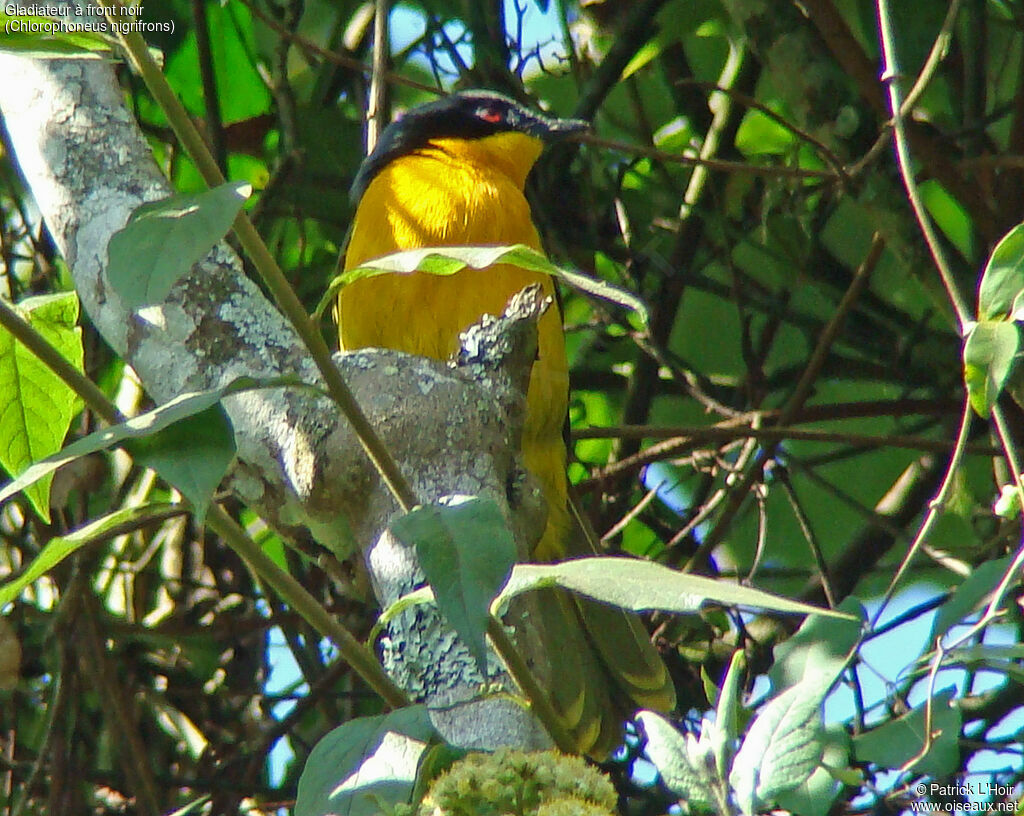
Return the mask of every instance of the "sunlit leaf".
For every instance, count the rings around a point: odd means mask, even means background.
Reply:
[[[419,761],[429,743],[437,737],[424,706],[412,706],[381,715],[351,720],[331,731],[318,742],[308,757],[299,781],[294,816],[375,816],[381,813],[381,803],[391,806],[408,802],[414,786]]]
[[[850,596],[839,606],[839,610],[856,616],[850,619],[838,621],[831,617],[813,615],[807,618],[795,634],[774,648],[774,661],[768,675],[775,692],[797,685],[808,673],[818,673],[835,679],[844,667],[851,652],[859,645],[865,613],[858,600]]]
[[[393,521],[390,526],[392,533],[403,542],[415,547],[420,566],[433,590],[439,609],[473,655],[481,671],[485,673],[486,659],[485,633],[488,625],[490,604],[507,579],[516,557],[515,542],[499,508],[493,501],[472,497],[454,504],[422,506]]]
[[[763,609],[782,613],[817,614],[838,618],[850,619],[845,613],[822,609],[728,581],[682,573],[656,563],[635,558],[590,557],[554,564],[516,564],[509,581],[498,597],[496,604],[528,590],[547,587],[558,587],[632,611],[660,610],[681,613],[697,612],[705,603]]]
[[[150,504],[118,510],[100,517],[76,530],[62,536],[51,538],[27,567],[16,577],[0,586],[0,608],[14,600],[23,589],[37,580],[70,555],[82,547],[94,542],[108,538],[126,529],[132,529],[138,522],[151,518],[161,510],[172,509],[174,505],[160,504]]]
[[[32,59],[96,59],[111,55],[113,44],[110,38],[99,32],[85,30],[81,27],[52,17],[21,14],[10,14],[0,8],[0,54],[5,52]],[[46,4],[35,4],[24,1],[18,4],[27,7]]]
[[[1001,321],[986,321],[975,324],[964,345],[964,377],[972,407],[981,417],[987,417],[1001,392],[1014,364],[1020,344],[1020,331],[1014,323]]]
[[[714,801],[711,795],[713,780],[709,771],[710,766],[697,754],[701,747],[691,736],[690,741],[666,720],[655,712],[642,711],[637,716],[647,738],[645,752],[658,771],[664,783],[676,796],[685,801],[692,807],[709,809]]]
[[[384,274],[410,274],[414,272],[444,276],[452,275],[467,269],[485,269],[499,263],[509,264],[531,271],[556,277],[584,294],[613,303],[634,311],[644,323],[648,323],[648,309],[641,299],[632,294],[607,283],[555,265],[543,254],[522,244],[510,246],[460,246],[428,247],[390,254],[370,261],[346,272],[333,281],[317,309],[317,314],[322,314],[333,302],[339,289],[355,281]]]
[[[1013,229],[1003,237],[992,252],[982,276],[978,295],[978,316],[980,321],[995,320],[1009,316],[1015,301],[1024,290],[1024,223]]]
[[[84,456],[154,435],[180,422],[210,409],[226,396],[246,390],[277,387],[309,387],[292,377],[261,379],[239,378],[224,387],[207,391],[184,394],[157,408],[119,424],[93,433],[69,445],[57,453],[31,465],[17,478],[0,489],[0,502],[51,474],[61,466]],[[179,447],[178,456],[180,461],[168,469],[168,481],[184,493],[195,483],[187,473],[182,473],[181,465],[188,462],[185,451]],[[155,466],[160,467],[162,462],[161,450],[168,450],[164,443],[156,442],[149,446],[143,445],[138,448],[141,456],[152,455]],[[204,430],[197,456],[210,449],[210,436]],[[209,433],[221,433],[223,426],[218,421],[209,429]],[[215,447],[220,450],[226,450],[227,440],[220,440]],[[173,431],[171,439],[181,444],[180,438]],[[181,478],[183,484],[177,485],[171,478]],[[199,481],[208,483],[208,478],[204,476]]]
[[[772,803],[777,795],[803,785],[819,765],[824,749],[822,734],[821,707],[825,684],[806,680],[772,699],[752,722],[734,759],[729,779],[744,813],[751,814],[759,812]]]
[[[0,394],[5,395],[0,405],[0,465],[11,474],[22,474],[33,462],[51,455],[60,449],[78,404],[78,397],[61,379],[4,328],[0,328]],[[44,339],[81,373],[83,367],[83,350],[80,330],[77,326],[79,298],[72,292],[28,298],[12,308]],[[47,475],[27,488],[25,495],[41,518],[48,521],[51,475]]]
[[[224,237],[244,202],[252,192],[248,183],[230,182],[213,189],[193,194],[179,194],[143,205],[135,211],[126,226],[113,235],[108,246],[108,278],[112,287],[128,308],[132,310],[163,301],[174,284],[211,250],[215,243]]]

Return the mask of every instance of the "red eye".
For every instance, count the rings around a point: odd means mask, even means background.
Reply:
[[[485,107],[478,110],[477,113],[478,118],[486,122],[494,124],[501,122],[503,118],[501,111],[494,108]]]

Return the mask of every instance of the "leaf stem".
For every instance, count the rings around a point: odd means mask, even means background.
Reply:
[[[82,398],[85,403],[108,423],[115,424],[124,419],[102,391],[91,381],[80,372],[5,300],[0,297],[0,325],[8,331],[77,394]]]
[[[290,606],[315,629],[335,644],[341,656],[390,706],[399,707],[408,704],[406,696],[389,678],[369,648],[361,643],[325,610],[322,605],[289,574],[276,565],[218,504],[213,504],[207,514],[206,525],[215,532]],[[4,300],[0,298],[0,323],[45,364],[97,414],[111,425],[123,422],[125,418],[101,390],[79,372],[44,338],[15,312]]]
[[[489,621],[487,633],[494,649],[502,660],[512,677],[529,700],[534,713],[544,726],[560,751],[571,754],[578,753],[575,741],[564,726],[561,719],[553,707],[548,696],[510,638],[500,620],[491,614]]]
[[[326,384],[331,395],[351,424],[365,451],[402,509],[407,512],[418,503],[416,497],[384,443],[370,424],[332,360],[326,343],[247,215],[243,210],[237,216],[233,226],[239,241],[282,311],[293,326],[308,350]],[[207,184],[213,188],[226,181],[202,137],[150,54],[142,36],[133,30],[120,36],[122,45],[171,125],[175,133]],[[116,16],[110,18],[118,23]]]
[[[244,560],[251,570],[266,582],[289,607],[293,609],[308,623],[334,643],[343,659],[392,707],[401,707],[409,704],[408,698],[388,676],[368,647],[361,643],[322,606],[296,579],[276,565],[270,558],[219,505],[211,505],[206,524],[222,538]]]

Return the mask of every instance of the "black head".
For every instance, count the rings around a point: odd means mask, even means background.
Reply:
[[[586,130],[590,125],[583,120],[551,118],[527,108],[511,98],[492,91],[469,90],[462,91],[410,110],[383,130],[374,150],[362,163],[352,185],[350,196],[354,203],[358,201],[375,175],[392,160],[424,146],[432,139],[446,138],[477,139],[504,132],[517,131],[545,141],[552,141],[569,134]]]

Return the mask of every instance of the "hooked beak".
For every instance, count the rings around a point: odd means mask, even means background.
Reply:
[[[528,131],[532,136],[547,142],[559,141],[573,134],[588,131],[591,127],[589,122],[578,119],[564,119],[535,116],[528,126]]]

